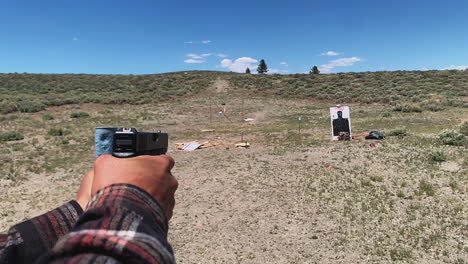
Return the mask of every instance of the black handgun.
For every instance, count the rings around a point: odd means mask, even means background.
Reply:
[[[168,148],[168,134],[160,131],[156,132],[139,132],[134,128],[120,128],[114,132],[113,139],[113,144],[112,155],[119,158],[124,158],[133,157],[141,155],[161,155],[166,153]]]

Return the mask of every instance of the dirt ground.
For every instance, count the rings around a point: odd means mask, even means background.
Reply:
[[[330,142],[328,111],[329,104],[267,98],[247,98],[244,111],[240,107],[240,99],[235,100],[224,94],[223,83],[215,88],[220,93],[211,99],[220,107],[225,103],[229,120],[221,115],[212,103],[212,113],[206,112],[210,105],[207,97],[195,97],[183,102],[138,106],[107,106],[85,105],[48,109],[45,113],[23,114],[2,124],[1,131],[22,130],[26,137],[24,141],[3,143],[0,155],[3,164],[0,180],[0,230],[4,231],[12,224],[47,211],[74,197],[82,174],[93,167],[93,127],[128,124],[144,130],[162,129],[171,135],[170,154],[177,161],[173,173],[179,181],[174,216],[170,224],[169,238],[179,263],[376,263],[400,262],[407,263],[465,263],[468,258],[468,213],[466,206],[468,199],[468,150],[464,147],[443,146],[437,143],[434,136],[444,128],[455,128],[468,111],[457,109],[423,115],[396,113],[384,118],[380,115],[389,110],[383,105],[352,105],[353,127],[356,133],[379,129],[406,128],[409,135],[405,137],[390,137],[371,146],[370,141]],[[189,152],[175,150],[174,143],[196,141],[224,142],[220,146]],[[46,136],[50,127],[61,127],[70,132],[62,137]],[[74,121],[68,117],[73,111],[87,111],[92,117]],[[445,162],[432,162],[429,155],[435,151],[444,152],[448,158]],[[234,144],[240,141],[241,131],[252,145],[250,149],[235,148]],[[241,112],[255,120],[250,123],[239,121]],[[300,136],[297,129],[299,114],[304,117]],[[47,112],[56,118],[46,122],[40,118]],[[216,132],[200,132],[208,127]]]

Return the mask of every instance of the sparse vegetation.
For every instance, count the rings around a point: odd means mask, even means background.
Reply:
[[[447,107],[468,108],[468,101],[461,99],[467,97],[468,71],[406,71],[328,74],[252,75],[221,72],[198,71],[192,72],[180,72],[152,75],[121,75],[49,74],[0,74],[1,92],[0,113],[42,111],[45,107],[79,103],[123,104],[140,104],[165,101],[176,96],[193,95],[208,88],[215,79],[224,79],[235,89],[244,89],[251,92],[288,96],[326,100],[342,103],[380,103],[394,105],[394,110],[404,112],[441,111]],[[385,93],[378,93],[377,89],[385,89]]]
[[[466,121],[460,126],[459,131],[460,133],[466,136],[468,136],[468,121]]]
[[[24,138],[23,134],[17,131],[11,131],[9,132],[4,132],[0,133],[0,142],[11,141],[23,140]]]
[[[70,117],[73,118],[86,118],[91,116],[88,113],[84,112],[73,112],[75,113],[71,113]]]
[[[81,104],[49,108],[45,113],[20,113],[0,115],[2,132],[21,131],[24,141],[0,142],[0,179],[8,194],[0,202],[0,227],[4,230],[18,219],[34,216],[74,197],[82,175],[93,166],[94,127],[126,124],[145,132],[158,129],[169,132],[171,154],[176,160],[177,175],[188,188],[181,188],[178,192],[176,212],[173,219],[179,223],[170,233],[177,258],[184,262],[203,263],[241,262],[252,259],[251,263],[302,263],[325,252],[345,263],[429,262],[456,263],[457,259],[466,259],[466,237],[463,232],[468,214],[464,203],[467,199],[468,148],[442,144],[437,135],[446,128],[455,129],[460,135],[468,110],[462,103],[445,103],[450,101],[463,102],[462,91],[450,88],[465,74],[446,71],[448,89],[442,83],[427,84],[423,93],[419,86],[410,87],[405,84],[438,79],[418,72],[276,75],[256,75],[200,72],[176,73],[172,80],[179,80],[169,95],[173,100],[134,105],[120,104],[82,104],[82,98],[95,98],[95,102],[109,102],[106,93],[86,87],[87,81],[75,87],[79,93],[63,84],[61,93],[56,92],[60,84],[51,85],[49,97],[54,98],[68,93]],[[351,103],[353,131],[355,135],[367,133],[372,130],[385,131],[386,139],[371,142],[360,139],[344,142],[330,142],[329,107],[335,104],[335,98]],[[211,122],[209,117],[210,101],[205,93],[178,100],[174,93],[194,94],[198,87],[188,89],[178,77],[189,79],[194,76],[207,77],[202,81],[209,89],[213,114]],[[141,88],[151,84],[160,76],[104,76],[81,76],[103,82],[116,78],[127,86],[126,78],[143,79],[136,93],[151,95],[154,90]],[[174,143],[196,141],[222,143],[218,146],[189,152],[175,151]],[[420,106],[426,113],[390,111],[394,106],[407,104]],[[214,254],[220,247],[236,248],[232,259]],[[219,78],[229,85],[225,90],[213,89],[211,80]],[[234,144],[240,141],[241,132],[251,145],[250,149],[235,148]],[[225,105],[230,121],[219,115],[215,103]],[[388,93],[375,93],[376,88],[394,84],[382,77],[392,77],[396,84],[388,87]],[[252,122],[241,122],[241,93],[244,97],[244,116],[254,118]],[[432,112],[427,106],[429,101],[442,106],[444,110]],[[71,114],[83,111],[91,118],[70,119]],[[216,218],[200,218],[200,211],[216,214]],[[210,241],[216,237],[216,243],[198,244],[200,236]],[[238,234],[250,234],[235,241],[226,239]],[[280,237],[289,243],[265,243],[263,241],[274,241]],[[38,93],[36,100],[44,103],[47,95]],[[303,117],[300,136],[298,132],[298,115]],[[11,209],[12,202],[28,212]],[[297,98],[317,98],[321,100],[297,100]],[[278,252],[279,257],[273,258],[270,252]],[[396,91],[400,86],[406,87],[401,93]],[[45,115],[53,116],[53,121],[46,120]],[[221,228],[226,236],[217,236]],[[213,133],[200,131],[214,128]],[[411,76],[420,78],[411,82]],[[205,253],[214,258],[207,259]]]
[[[407,261],[410,259],[412,259],[412,253],[410,249],[398,248],[390,250],[390,256],[392,261]]]
[[[397,106],[393,107],[393,111],[398,111],[406,113],[410,113],[412,112],[419,113],[423,111],[422,108],[416,105],[412,105],[407,104],[403,105],[395,105]]]
[[[388,118],[386,117],[391,117],[391,113],[387,111],[382,113],[382,117]]]
[[[45,121],[54,120],[54,117],[52,115],[48,114],[44,114],[42,117],[43,120]]]
[[[434,186],[430,183],[429,183],[425,180],[421,180],[420,184],[419,185],[419,195],[425,194],[429,196],[433,196],[435,195],[435,191]]]
[[[436,162],[443,162],[447,160],[447,155],[446,157],[445,153],[438,151],[434,151],[436,152],[431,153],[430,158],[431,161]]]
[[[446,145],[461,146],[465,144],[466,144],[466,139],[464,135],[456,131],[452,130],[445,130],[440,134],[439,134],[437,138],[441,143]]]
[[[385,132],[385,136],[389,136],[390,137],[394,136],[403,137],[408,135],[408,134],[406,129],[392,129],[394,130],[390,130]]]
[[[48,130],[48,135],[53,136],[63,136],[69,134],[70,132],[61,128],[52,128]]]

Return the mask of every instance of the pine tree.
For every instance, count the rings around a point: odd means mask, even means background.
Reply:
[[[268,70],[268,69],[266,64],[263,58],[260,62],[259,67],[258,65],[257,71],[259,74],[263,74],[269,71]]]
[[[251,72],[249,68],[247,66],[245,73],[247,74],[251,74]]]
[[[320,74],[320,72],[317,66],[313,66],[313,67],[310,72],[310,74]]]

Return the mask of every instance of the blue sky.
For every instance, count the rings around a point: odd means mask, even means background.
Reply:
[[[259,0],[253,1],[199,1],[109,0],[9,1],[2,0],[0,7],[0,72],[61,73],[124,74],[145,74],[192,70],[245,71],[245,67],[256,68],[260,59],[265,59],[271,73],[307,73],[314,64],[323,72],[334,72],[463,68],[468,67],[468,1],[397,0],[385,1],[372,0],[288,1]]]

